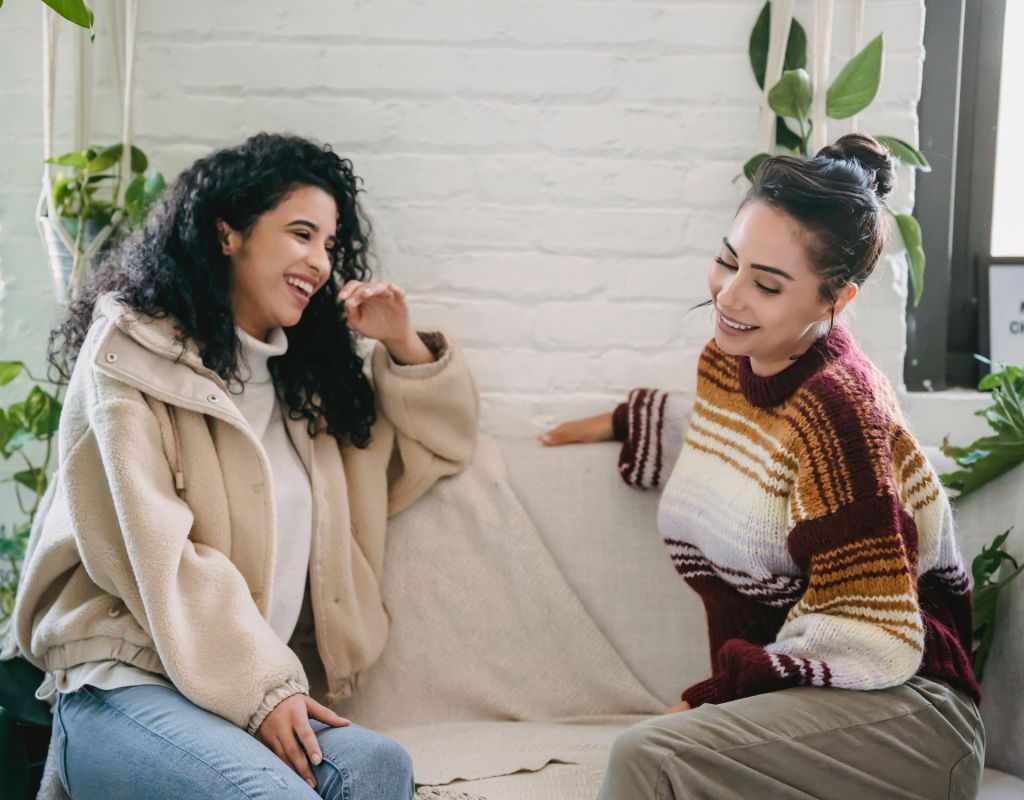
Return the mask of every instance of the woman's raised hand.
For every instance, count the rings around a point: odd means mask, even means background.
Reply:
[[[280,703],[268,714],[255,734],[256,738],[269,748],[314,789],[317,783],[309,764],[318,765],[322,760],[322,755],[315,733],[309,723],[310,718],[331,726],[340,727],[349,725],[349,721],[304,694],[295,694]]]
[[[540,441],[547,446],[554,446],[573,443],[588,443],[612,440],[614,436],[612,411],[592,417],[565,422],[540,436]]]
[[[410,323],[410,315],[405,292],[393,283],[365,283],[353,280],[346,283],[339,293],[339,298],[344,304],[344,313],[349,326],[360,335],[382,342],[397,362],[404,364],[430,363],[435,357],[413,330]]]

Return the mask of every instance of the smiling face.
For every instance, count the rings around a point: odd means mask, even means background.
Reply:
[[[330,275],[338,214],[334,198],[319,187],[301,186],[291,191],[277,206],[259,216],[247,232],[237,231],[222,220],[217,223],[223,251],[231,261],[231,303],[235,324],[250,335],[262,341],[274,327],[290,327],[297,324],[312,295],[322,287]]]
[[[820,293],[821,280],[808,258],[805,240],[807,234],[793,218],[765,203],[755,201],[747,204],[738,212],[709,273],[709,286],[715,311],[715,340],[720,348],[731,355],[749,357],[754,374],[765,376],[780,372],[792,363],[791,356],[804,353],[822,333],[822,324],[830,319],[833,304],[823,299]],[[835,305],[837,315],[857,292],[852,283],[841,291]]]

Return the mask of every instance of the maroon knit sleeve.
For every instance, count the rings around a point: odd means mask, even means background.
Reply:
[[[632,391],[626,403],[617,407],[613,415],[613,428],[616,439],[624,442],[620,451],[618,467],[623,480],[632,487],[643,490],[663,488],[682,448],[684,431],[692,411],[692,405],[675,394],[655,389],[640,388]]]

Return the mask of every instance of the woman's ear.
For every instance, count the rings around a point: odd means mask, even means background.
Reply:
[[[858,285],[851,282],[842,287],[837,293],[835,304],[835,312],[837,315],[842,312],[847,305],[855,298],[858,293],[859,289]]]
[[[240,241],[240,237],[236,231],[227,223],[219,218],[215,223],[217,230],[218,238],[224,255],[229,257],[236,252]]]

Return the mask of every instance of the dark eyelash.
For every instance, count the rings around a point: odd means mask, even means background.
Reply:
[[[293,232],[298,236],[308,241],[311,237],[309,232],[304,230],[297,230]]]
[[[755,285],[767,294],[776,295],[780,294],[781,290],[768,287],[755,280]],[[734,270],[738,269],[738,265],[730,264],[720,257],[715,256],[714,261],[727,269]]]

